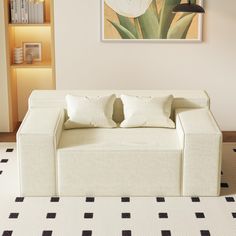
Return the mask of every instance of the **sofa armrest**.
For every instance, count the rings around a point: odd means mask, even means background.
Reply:
[[[176,109],[176,126],[183,152],[183,167],[182,194],[185,196],[218,196],[220,193],[221,153],[222,147],[222,134],[215,121],[209,109]]]
[[[28,111],[23,121],[17,134],[17,151],[20,180],[20,190],[22,196],[43,196],[56,195],[56,166],[55,162],[56,154],[56,149],[62,132],[64,120],[64,109],[40,108],[33,108]]]

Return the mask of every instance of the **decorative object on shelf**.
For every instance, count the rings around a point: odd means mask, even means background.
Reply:
[[[14,48],[14,64],[19,64],[23,63],[23,48],[21,47],[17,47],[19,48]]]
[[[42,59],[42,48],[41,43],[26,43],[22,44],[24,45],[24,60],[28,63],[30,63],[30,57],[32,57],[32,61],[31,64],[34,61],[41,61]]]
[[[202,40],[202,14],[198,14],[190,12],[186,13],[173,13],[173,9],[179,4],[186,3],[186,0],[109,0],[103,0],[103,27],[102,31],[103,40],[140,41],[172,41],[196,41],[198,42]],[[192,0],[191,4],[202,6],[202,0]]]
[[[32,49],[27,49],[26,52],[26,63],[28,64],[32,64],[33,62],[33,53]]]
[[[177,12],[194,13],[205,13],[205,11],[203,7],[199,5],[196,4],[196,1],[190,0],[188,0],[188,3],[184,3],[178,4],[175,8],[174,6],[173,12]]]
[[[44,22],[44,0],[10,0],[10,6],[11,12],[10,10],[11,20],[10,18],[11,23],[16,24],[29,24],[27,23],[34,24],[43,24]]]

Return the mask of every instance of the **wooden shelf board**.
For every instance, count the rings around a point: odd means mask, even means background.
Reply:
[[[28,64],[24,62],[25,63],[19,64],[11,64],[11,68],[17,69],[18,68],[52,68],[52,66],[51,62],[33,62],[32,64]]]
[[[48,22],[41,24],[19,24],[21,23],[17,24],[9,23],[9,26],[14,27],[48,27],[52,25]]]

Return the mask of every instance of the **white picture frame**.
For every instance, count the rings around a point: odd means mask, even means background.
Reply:
[[[26,61],[26,57],[27,53],[28,50],[32,50],[33,57],[33,61],[39,62],[42,61],[42,43],[38,42],[32,42],[34,43],[28,42],[24,42],[23,45],[24,57],[24,61]]]
[[[179,43],[199,43],[203,42],[203,14],[199,14],[198,23],[198,37],[194,39],[108,39],[104,37],[104,14],[105,16],[104,11],[105,0],[101,0],[101,41],[106,42],[120,42],[118,43],[127,42],[133,42],[137,43],[148,42],[153,43],[151,42],[166,43],[170,42]],[[200,6],[204,7],[204,0],[199,0],[198,3]]]

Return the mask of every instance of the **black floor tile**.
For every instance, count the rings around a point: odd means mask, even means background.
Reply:
[[[232,197],[225,197],[226,201],[229,202],[235,202],[235,199]]]
[[[13,235],[13,231],[7,230],[5,232],[4,230],[2,236],[12,236]]]
[[[93,217],[93,213],[84,213],[84,218],[87,219],[92,219]]]
[[[163,230],[161,231],[162,235],[163,236],[171,236],[171,231],[169,230]]]
[[[9,215],[9,219],[17,219],[19,215],[19,213],[10,213]]]
[[[13,152],[14,149],[13,148],[10,148],[6,149],[6,152]]]
[[[121,202],[130,202],[130,198],[128,197],[122,197],[121,200]]]
[[[200,202],[200,198],[198,197],[191,197],[191,201],[194,202]]]
[[[7,163],[8,161],[8,159],[1,159],[0,163],[1,162],[2,163]]]
[[[59,202],[60,198],[58,197],[51,197],[50,202]]]
[[[165,198],[163,197],[156,197],[156,201],[159,202],[165,202]]]
[[[47,213],[46,218],[49,219],[55,219],[56,217],[56,213]]]
[[[164,212],[162,212],[158,214],[159,218],[168,218],[168,213]]]
[[[196,218],[205,218],[205,216],[203,212],[196,212],[195,214]]]
[[[122,236],[132,236],[132,234],[131,230],[123,230],[122,232]]]
[[[93,197],[86,197],[86,202],[94,202],[95,200],[95,198]]]
[[[24,201],[24,197],[16,197],[15,200],[15,202],[23,202]]]
[[[201,230],[200,232],[201,236],[211,236],[209,231],[207,230]]]
[[[92,231],[90,230],[86,230],[82,231],[82,236],[92,236]]]
[[[121,218],[125,219],[130,218],[131,218],[131,214],[129,213],[122,213],[121,216]]]
[[[46,230],[42,232],[42,236],[52,236],[53,231]]]

